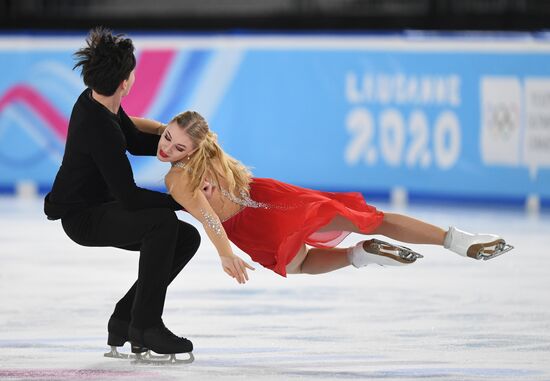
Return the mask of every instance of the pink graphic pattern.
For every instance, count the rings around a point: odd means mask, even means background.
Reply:
[[[136,79],[133,89],[128,96],[124,98],[123,103],[124,109],[128,115],[142,116],[146,114],[153,102],[162,85],[164,79],[176,54],[174,50],[155,50],[153,51],[144,51],[140,54],[137,67],[135,71]]]
[[[30,86],[24,85],[16,85],[8,90],[0,99],[0,113],[9,105],[16,102],[20,102],[25,104],[33,110],[55,134],[59,138],[64,141],[67,135],[68,120],[55,109],[50,102]]]

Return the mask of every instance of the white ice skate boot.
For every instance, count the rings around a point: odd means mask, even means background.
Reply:
[[[369,264],[377,264],[383,266],[399,266],[414,263],[417,258],[422,258],[423,256],[406,247],[395,245],[375,239],[358,242],[353,248],[348,249],[348,257],[352,265],[358,268],[366,266]]]
[[[485,260],[491,259],[503,254],[513,249],[514,247],[506,243],[504,239],[496,235],[490,234],[472,234],[458,229],[454,227],[450,227],[445,237],[444,243],[444,247],[462,256]]]

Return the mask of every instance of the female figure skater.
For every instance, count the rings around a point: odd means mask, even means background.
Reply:
[[[372,239],[359,242],[355,247],[344,249],[334,247],[352,232],[368,235],[379,234],[402,242],[440,245],[463,256],[479,259],[489,259],[512,249],[500,236],[485,234],[471,234],[452,227],[448,231],[404,215],[382,212],[367,204],[360,193],[330,193],[307,189],[265,178],[253,178],[247,168],[222,150],[204,118],[196,112],[187,111],[173,118],[159,140],[156,158],[173,164],[165,179],[167,188],[174,199],[203,224],[206,232],[218,251],[224,271],[240,283],[248,281],[247,269],[254,269],[231,251],[229,239],[255,261],[281,275],[302,273],[313,274],[325,273],[350,265],[362,267],[372,263],[382,265],[403,265],[413,263],[420,255],[407,248]]]

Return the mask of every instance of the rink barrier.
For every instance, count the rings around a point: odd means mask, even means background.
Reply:
[[[362,194],[366,202],[375,206],[377,202],[386,203],[393,209],[405,209],[409,206],[440,206],[452,208],[468,207],[486,209],[504,209],[524,211],[529,214],[550,213],[550,198],[542,198],[538,195],[531,194],[526,197],[496,197],[492,196],[482,197],[461,196],[408,191],[401,186],[388,191],[382,190],[363,190],[337,189],[325,187],[316,189],[329,192],[358,192]],[[51,184],[39,185],[30,181],[26,181],[13,185],[0,185],[0,195],[22,199],[34,199],[44,197],[51,189]],[[148,189],[166,193],[165,187],[148,187]]]
[[[36,183],[32,181],[20,181],[16,183],[15,188],[15,193],[18,198],[30,199],[38,197],[39,193],[39,191],[38,187]]]
[[[11,197],[24,198],[28,198],[30,199],[35,198],[42,197],[46,194],[51,190],[51,184],[41,185],[37,184],[31,181],[23,181],[12,184],[6,184],[0,185],[0,195]]]

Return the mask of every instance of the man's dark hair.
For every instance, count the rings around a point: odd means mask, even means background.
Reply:
[[[77,61],[73,69],[81,66],[82,70],[82,75],[85,85],[91,88],[99,94],[107,96],[113,95],[122,81],[129,78],[130,74],[136,65],[132,40],[124,35],[113,35],[111,30],[102,27],[98,27],[91,30],[86,40],[87,46],[77,51],[74,56]]]

